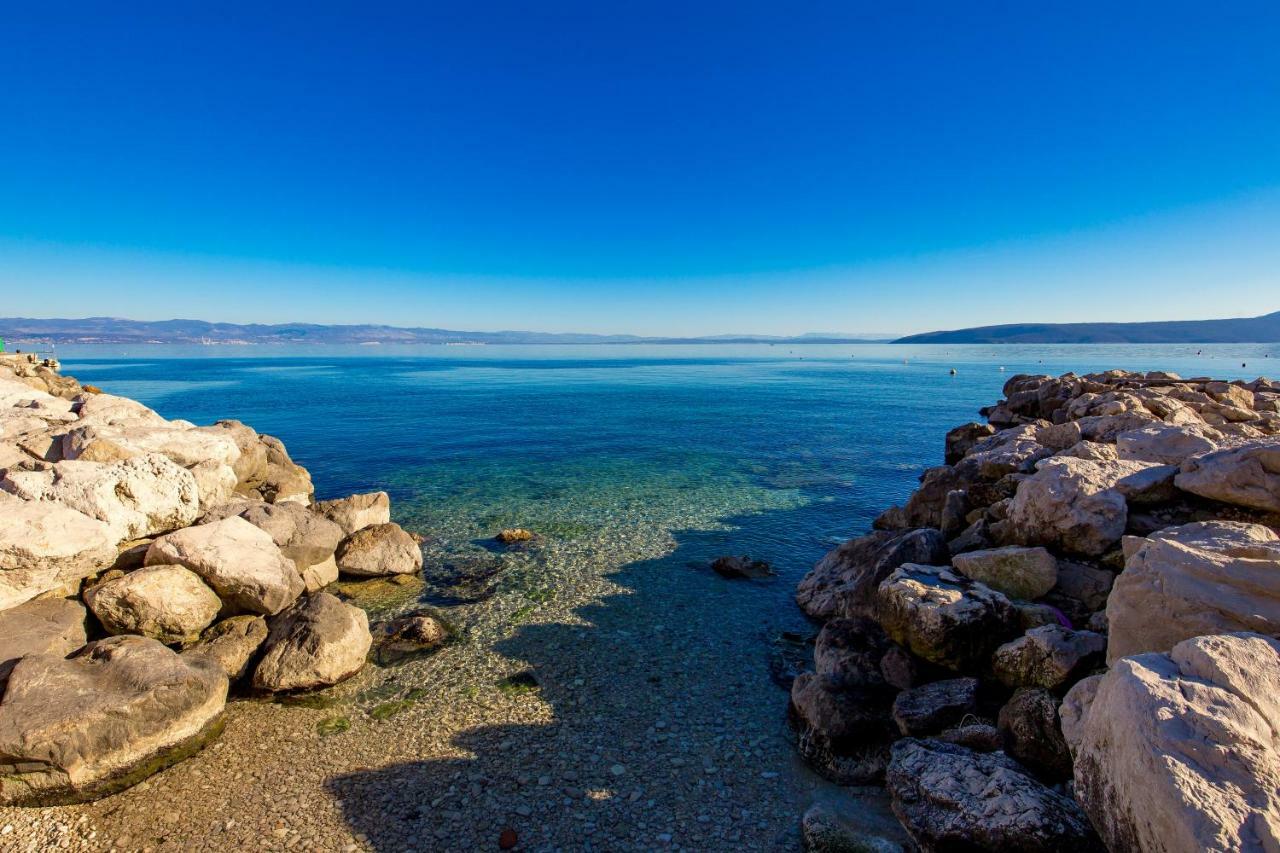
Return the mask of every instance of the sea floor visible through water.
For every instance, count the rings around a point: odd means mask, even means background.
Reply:
[[[1080,372],[1118,367],[1253,378],[1280,359],[1280,347],[916,347],[793,346],[423,348],[403,351],[255,348],[83,347],[56,353],[72,376],[200,424],[233,417],[284,440],[294,458],[311,471],[321,499],[380,488],[392,493],[394,519],[427,537],[422,578],[338,584],[336,589],[376,617],[432,607],[457,630],[452,643],[428,657],[370,666],[345,684],[296,701],[239,698],[229,705],[223,737],[204,752],[123,793],[91,804],[44,810],[0,810],[0,849],[189,850],[269,849],[462,851],[496,849],[504,829],[514,831],[519,850],[798,850],[798,818],[812,801],[838,799],[838,792],[797,761],[785,720],[787,668],[807,659],[814,630],[791,600],[796,582],[834,544],[866,531],[877,512],[909,495],[921,470],[941,462],[943,433],[997,399],[1004,380],[1015,372]],[[766,580],[724,580],[709,569],[715,556],[741,554],[770,561],[778,575]],[[494,544],[494,533],[515,525],[537,531],[537,542],[513,549]],[[883,808],[873,796],[858,808]]]

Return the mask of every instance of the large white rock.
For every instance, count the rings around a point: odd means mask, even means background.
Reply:
[[[336,562],[341,573],[357,577],[365,577],[415,573],[423,567],[422,547],[396,523],[388,523],[364,527],[344,539],[336,550]]]
[[[147,550],[145,565],[178,565],[187,567],[209,584],[228,605],[240,611],[264,614],[278,613],[294,601],[304,589],[304,584],[292,561],[286,558],[267,533],[238,516],[177,531],[155,540]]]
[[[111,426],[95,425],[92,435],[97,439],[107,441],[130,452],[139,454],[160,453],[184,468],[210,461],[233,465],[239,457],[239,450],[234,440],[228,435],[181,426],[175,426],[173,421],[160,424],[146,424]],[[84,441],[85,431],[79,429],[69,432],[63,441],[64,458],[77,459],[89,444]]]
[[[0,707],[0,802],[7,804],[44,805],[88,799],[126,787],[159,770],[208,737],[226,702],[227,678],[215,664],[202,658],[183,658],[154,639],[120,635],[91,643],[70,659],[56,654],[26,656],[15,665]]]
[[[1268,438],[1254,441],[1238,446],[1192,457],[1184,462],[1176,478],[1178,488],[1204,497],[1242,506],[1280,513],[1280,438]]]
[[[1192,455],[1217,450],[1224,437],[1218,430],[1203,424],[1188,424],[1178,425],[1159,423],[1122,433],[1116,437],[1116,449],[1121,459],[1179,465]]]
[[[257,690],[280,691],[312,689],[337,683],[353,675],[363,667],[372,642],[366,613],[360,608],[344,603],[328,593],[319,592],[305,596],[287,610],[269,620],[269,634],[264,646],[265,652],[253,675],[253,685]]]
[[[390,504],[388,494],[383,491],[364,494],[355,494],[345,498],[317,502],[315,508],[318,512],[339,525],[347,536],[368,526],[390,523]]]
[[[1084,681],[1069,693],[1062,707],[1063,731],[1074,754],[1075,796],[1110,849],[1196,853],[1203,851],[1274,851],[1280,848],[1280,642],[1255,634],[1240,633],[1199,637],[1181,642],[1169,654],[1147,653],[1117,661],[1106,675]]]
[[[235,471],[230,465],[216,460],[206,460],[188,469],[195,478],[199,497],[199,504],[201,512],[224,504],[232,497],[238,482]]]
[[[107,632],[114,634],[140,634],[168,643],[192,642],[201,631],[212,623],[221,609],[221,600],[193,571],[177,565],[151,565],[94,586],[85,593],[86,601]]]
[[[1117,577],[1107,604],[1109,632],[1108,661],[1141,652],[1166,651],[1189,637],[1248,630],[1271,635],[1280,635],[1280,539],[1266,526],[1234,522],[1199,522],[1158,531],[1129,552],[1125,570]]]
[[[58,504],[25,501],[0,491],[0,611],[15,606],[40,594],[78,580],[110,566],[116,558],[116,539],[110,526],[80,512]]]
[[[161,455],[149,454],[110,464],[78,461],[59,462],[46,470],[34,471],[10,470],[0,480],[0,488],[26,500],[62,504],[108,524],[117,541],[154,536],[192,523],[199,513],[199,497],[195,476]]]
[[[54,402],[58,399],[52,395],[17,380],[0,376],[0,408],[8,408],[16,406],[28,401]]]
[[[1121,473],[1116,467],[1119,462],[1101,462],[1070,457],[1054,457],[1039,462],[1036,473],[1020,483],[1008,509],[1007,523],[1014,540],[1029,545],[1044,545],[1087,556],[1102,555],[1119,541],[1127,523],[1127,504],[1124,496],[1115,486],[1128,470]]]

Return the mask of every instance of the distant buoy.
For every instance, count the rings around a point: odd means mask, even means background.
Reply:
[[[1006,368],[1004,366],[1000,366],[999,369],[1000,372],[1004,372]]]
[[[1248,365],[1246,363],[1242,363],[1241,367],[1244,368]]]
[[[904,358],[902,363],[905,365],[908,364],[908,359],[906,359]]]
[[[957,372],[955,368],[951,368],[949,372],[953,376],[957,374]]]

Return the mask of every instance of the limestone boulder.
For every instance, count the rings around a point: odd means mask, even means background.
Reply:
[[[1159,423],[1119,434],[1116,439],[1116,449],[1120,459],[1142,461],[1170,465],[1180,465],[1191,456],[1217,450],[1224,437],[1218,430],[1203,424],[1190,424],[1178,425]]]
[[[918,736],[937,733],[960,722],[965,716],[973,713],[977,709],[978,679],[965,677],[936,681],[900,692],[895,699],[892,708],[892,716],[901,733],[906,736]]]
[[[91,587],[85,594],[86,602],[106,631],[112,634],[140,634],[168,643],[180,643],[194,640],[216,617],[222,606],[220,599],[194,572],[177,565],[151,565]]]
[[[879,625],[869,619],[843,618],[829,620],[819,633],[814,648],[814,667],[820,677],[827,683],[836,687],[879,686],[887,682],[880,665],[891,644]]]
[[[928,528],[905,531],[878,531],[847,541],[826,555],[800,583],[796,593],[796,600],[807,614],[816,619],[828,619],[838,616],[874,618],[876,591],[881,581],[903,563],[942,565],[948,561],[947,545],[940,531]]]
[[[0,488],[25,500],[60,504],[108,524],[116,541],[130,540],[164,533],[192,523],[199,513],[199,495],[195,476],[159,454],[148,454],[109,464],[80,461],[63,461],[41,470],[8,470],[0,480]]]
[[[253,687],[258,690],[276,692],[312,689],[335,684],[353,675],[362,668],[372,644],[367,615],[362,609],[345,603],[327,593],[320,592],[303,596],[292,607],[268,620],[269,633],[264,645],[264,653],[253,673]]]
[[[239,504],[233,503],[217,509],[209,518],[222,514],[239,516],[268,533],[284,555],[293,561],[299,572],[308,582],[308,589],[312,590],[312,584],[326,585],[336,580],[338,574],[334,552],[344,536],[340,526],[295,501],[275,504],[252,501]]]
[[[81,426],[68,432],[63,439],[63,454],[66,459],[78,459],[97,440],[104,440],[130,454],[139,455],[159,453],[185,469],[209,460],[233,466],[240,453],[232,438],[161,420],[159,424],[130,424],[114,426],[99,424],[83,425],[85,420],[82,409]]]
[[[381,491],[364,494],[355,494],[345,498],[317,502],[315,507],[316,511],[342,528],[345,536],[370,526],[390,523],[390,503],[388,493]]]
[[[260,434],[259,439],[265,449],[267,464],[265,478],[259,489],[263,497],[270,503],[296,502],[305,506],[310,505],[314,489],[310,475],[304,468],[293,461],[281,441],[274,437]]]
[[[200,512],[223,504],[231,498],[237,485],[237,480],[233,467],[215,460],[206,460],[188,469],[195,479],[199,500]]]
[[[198,641],[183,651],[184,656],[203,656],[210,660],[234,683],[247,673],[252,658],[268,637],[267,621],[261,616],[241,615],[222,620],[205,630]]]
[[[1106,675],[1078,684],[1062,707],[1064,730],[1075,755],[1074,774],[1075,794],[1110,850],[1212,851],[1280,849],[1280,644],[1274,638],[1245,633],[1196,637],[1179,643],[1168,653],[1144,653],[1116,661]]]
[[[86,625],[87,615],[85,608],[78,601],[62,598],[49,598],[29,601],[16,607],[0,612],[0,691],[17,661],[28,655],[45,654],[64,657],[87,643]]]
[[[260,488],[267,478],[267,449],[253,429],[236,420],[220,420],[210,427],[200,428],[204,431],[224,434],[234,442],[239,452],[239,456],[232,465],[238,488],[243,491],[250,491]]]
[[[1008,508],[1007,525],[1011,537],[1024,545],[1043,545],[1084,556],[1098,556],[1115,546],[1124,532],[1127,519],[1127,505],[1124,497],[1116,487],[1119,477],[1113,467],[1117,463],[1105,463],[1069,457],[1054,457],[1041,462],[1035,474],[1021,482]]]
[[[145,565],[176,565],[186,567],[201,577],[230,607],[243,612],[266,614],[278,613],[294,601],[303,591],[304,583],[292,561],[283,555],[269,534],[241,518],[234,517],[183,529],[156,539],[147,549]]]
[[[9,608],[109,567],[116,559],[116,537],[108,525],[71,508],[55,503],[26,501],[0,491],[0,611]]]
[[[1242,445],[1195,456],[1184,461],[1176,478],[1176,488],[1204,497],[1240,506],[1272,512],[1280,512],[1280,438],[1273,437],[1249,442]]]
[[[1028,631],[1021,637],[999,647],[992,656],[992,670],[1000,681],[1010,687],[1039,687],[1055,690],[1069,685],[1103,663],[1107,645],[1107,637],[1090,631],[1075,631],[1059,625],[1045,625]]]
[[[959,573],[1014,598],[1029,600],[1038,598],[1049,592],[1057,583],[1058,573],[1057,559],[1045,548],[1009,546],[1000,548],[975,551],[954,555],[951,563]]]
[[[403,574],[414,574],[421,570],[423,560],[421,547],[411,535],[394,522],[364,527],[344,539],[337,548],[336,559],[340,573],[355,577],[370,577]]]
[[[890,638],[924,660],[959,672],[974,671],[983,667],[994,649],[1016,631],[1017,617],[1014,607],[1004,595],[982,584],[970,580],[946,568],[906,564],[897,569],[880,584],[877,594],[880,623]]]
[[[882,685],[835,686],[813,673],[803,673],[793,681],[788,717],[797,734],[797,748],[803,759],[821,775],[841,785],[870,784],[882,777],[888,758],[888,747],[895,734],[890,712],[894,691]]]
[[[953,465],[960,461],[975,444],[995,434],[995,429],[988,424],[972,422],[951,429],[945,436],[945,464]]]
[[[1004,751],[1045,780],[1056,784],[1072,777],[1072,757],[1061,729],[1058,699],[1045,688],[1019,688],[1000,710],[998,716],[998,726]]]
[[[227,693],[226,675],[208,663],[183,658],[154,639],[137,636],[116,636],[91,643],[67,659],[57,654],[26,656],[14,667],[0,706],[0,802],[13,805],[46,805],[91,799],[129,786],[195,750],[217,732]]]
[[[1197,636],[1249,630],[1280,637],[1280,540],[1272,530],[1261,525],[1213,520],[1161,530],[1131,546],[1124,572],[1118,575],[1106,608],[1109,629],[1108,662],[1146,651],[1167,651],[1180,641]]]
[[[1103,850],[1084,813],[1074,801],[1039,782],[1026,769],[1001,752],[983,753],[943,741],[906,738],[894,744],[885,782],[892,797],[894,811],[914,841],[926,853],[978,850],[1016,851],[1020,853],[1099,853]]]

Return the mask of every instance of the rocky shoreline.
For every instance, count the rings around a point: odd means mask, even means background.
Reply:
[[[291,460],[282,442],[232,420],[205,427],[164,418],[135,401],[101,392],[60,374],[56,362],[17,353],[0,357],[0,680],[0,805],[53,805],[89,801],[127,788],[198,750],[218,736],[228,696],[292,694],[336,685],[362,670],[375,640],[365,611],[322,590],[340,577],[363,578],[416,574],[423,564],[418,541],[392,521],[385,491],[316,503],[309,473]],[[419,614],[374,627],[381,643],[428,649],[443,642],[446,631],[432,616]]]
[[[907,503],[885,510],[870,533],[832,550],[798,586],[796,600],[821,625],[811,671],[795,678],[789,709],[800,753],[820,773],[843,786],[884,785],[904,834],[815,806],[802,821],[809,850],[1187,850],[1274,850],[1280,839],[1280,383],[1184,379],[1174,374],[1111,372],[1082,376],[1014,376],[1004,385],[1004,399],[946,435],[946,464],[927,470]]]

